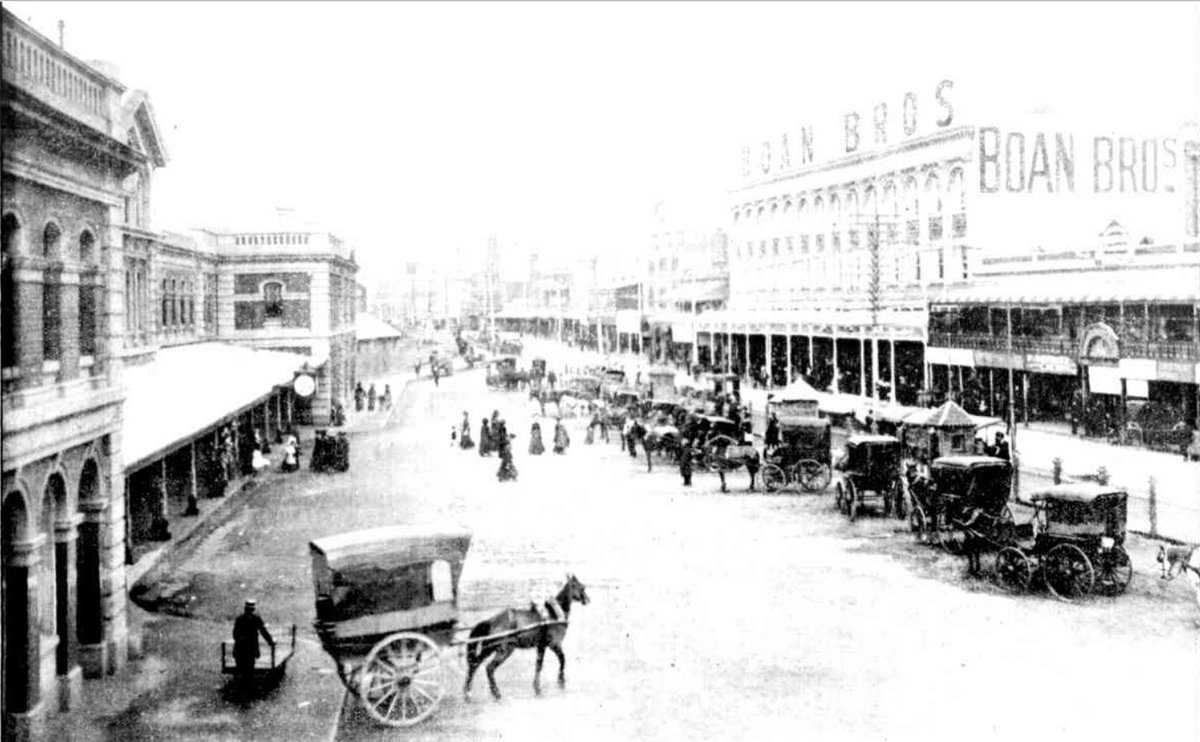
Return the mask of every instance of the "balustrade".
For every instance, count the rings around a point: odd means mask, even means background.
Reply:
[[[63,111],[104,132],[109,134],[108,96],[118,94],[101,74],[64,53],[56,46],[20,23],[12,23],[3,28],[2,56],[4,75],[9,82],[32,93]]]

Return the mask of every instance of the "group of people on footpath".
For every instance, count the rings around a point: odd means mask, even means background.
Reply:
[[[362,412],[364,408],[368,411],[375,411],[377,406],[380,411],[391,409],[392,404],[392,393],[390,389],[390,384],[385,384],[382,395],[378,394],[374,382],[370,383],[368,388],[364,390],[362,382],[358,381],[354,390],[355,408],[357,412]]]
[[[517,436],[508,432],[506,423],[500,416],[498,410],[494,410],[490,417],[482,416],[479,433],[478,452],[481,457],[487,457],[496,452],[502,462],[496,476],[500,482],[515,481],[518,475],[514,462],[512,442]],[[463,450],[475,448],[477,444],[471,437],[471,426],[468,412],[464,410],[461,423],[453,427],[451,433],[451,445],[456,445]],[[553,438],[553,452],[560,455],[565,453],[570,444],[570,437],[560,418],[557,418]],[[546,450],[543,443],[540,423],[535,421],[531,425],[529,451],[530,455],[541,455]]]

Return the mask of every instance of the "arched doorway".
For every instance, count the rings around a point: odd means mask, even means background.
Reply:
[[[76,633],[84,673],[89,677],[97,677],[104,674],[106,664],[103,651],[104,631],[101,580],[101,526],[105,505],[97,461],[89,458],[81,470],[78,499],[83,520],[80,524],[77,545],[77,557]]]
[[[47,567],[43,572],[48,578],[42,582],[41,628],[43,636],[56,638],[55,665],[58,676],[66,675],[73,669],[75,652],[73,583],[75,560],[76,517],[68,507],[68,498],[65,480],[61,473],[55,472],[48,477],[44,492],[41,516],[41,531],[48,535],[44,556]]]
[[[3,680],[4,684],[3,702],[6,727],[9,722],[9,715],[26,713],[37,703],[39,676],[37,665],[36,602],[31,600],[30,589],[31,551],[28,547],[28,509],[24,498],[19,492],[9,491],[3,499],[2,547],[3,575],[0,585],[0,602],[3,606],[2,643]]]

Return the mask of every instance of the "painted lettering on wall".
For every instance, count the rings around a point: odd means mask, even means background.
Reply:
[[[878,102],[869,109],[850,111],[842,115],[842,140],[839,147],[836,130],[820,129],[826,135],[818,146],[814,125],[803,125],[784,133],[780,137],[741,147],[741,174],[746,180],[785,172],[817,163],[817,146],[822,160],[855,153],[871,148],[880,148],[926,132],[951,126],[955,116],[953,99],[954,81],[945,78],[935,86],[931,100],[923,99],[918,93],[910,91],[901,96],[898,106],[889,105],[889,101]],[[836,119],[828,123],[836,125]]]
[[[1048,132],[1001,131],[998,127],[980,127],[977,133],[980,193],[987,194],[1004,192],[1038,194],[1077,193],[1076,172],[1090,173],[1090,178],[1080,186],[1092,193],[1174,193],[1173,175],[1179,164],[1176,138],[1149,138],[1093,136],[1089,143],[1077,148],[1076,138],[1072,133]],[[1081,167],[1076,167],[1081,155],[1089,160]]]

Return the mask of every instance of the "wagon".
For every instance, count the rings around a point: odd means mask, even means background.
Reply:
[[[831,477],[831,426],[829,421],[821,417],[778,417],[780,445],[768,455],[762,474],[764,485],[769,493],[793,486],[804,492],[822,492],[829,484]]]
[[[901,455],[901,442],[892,436],[874,435],[853,435],[848,438],[845,458],[839,462],[838,467],[842,475],[836,486],[836,507],[853,521],[868,503],[880,504],[884,513],[890,515],[902,510]]]
[[[487,364],[486,379],[487,386],[491,388],[504,388],[511,389],[516,387],[517,371],[517,357],[509,355],[504,355],[489,360]]]
[[[504,634],[460,640],[456,637],[468,630],[458,628],[458,584],[472,536],[465,529],[389,526],[329,536],[310,542],[317,618],[314,625],[324,650],[334,659],[338,675],[348,692],[355,696],[370,716],[382,724],[398,727],[411,726],[431,716],[446,692],[446,673],[456,649],[477,642],[498,639]]]
[[[698,426],[697,430],[698,446],[702,455],[701,464],[703,468],[711,472],[729,472],[742,466],[746,457],[757,458],[757,451],[752,445],[744,443],[744,434],[735,422],[727,418],[717,416],[703,415],[697,417]]]
[[[1030,522],[1014,529],[1014,537],[997,554],[994,574],[998,584],[1013,592],[1028,590],[1036,575],[1055,596],[1066,600],[1085,596],[1096,590],[1111,596],[1124,592],[1132,578],[1132,563],[1124,547],[1127,516],[1127,493],[1120,488],[1092,483],[1057,484],[1032,495],[1029,502],[1034,508],[1034,515]]]
[[[976,455],[960,455],[936,458],[930,466],[930,479],[917,481],[910,489],[909,523],[918,540],[958,551],[965,539],[965,533],[954,524],[967,520],[969,510],[979,509],[983,518],[980,528],[985,539],[993,543],[1003,543],[1011,538],[1014,521],[1008,503],[1012,478],[1012,466],[1009,461],[993,457]]]

